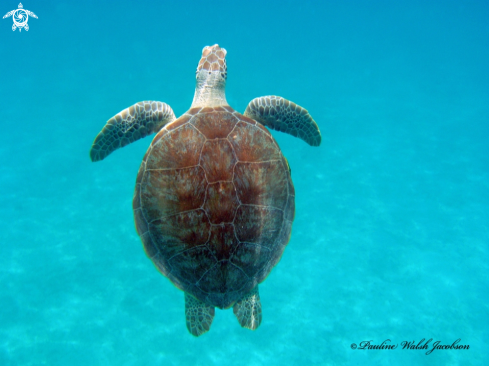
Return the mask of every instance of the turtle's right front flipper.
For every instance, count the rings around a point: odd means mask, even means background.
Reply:
[[[115,150],[131,143],[152,133],[156,133],[167,124],[175,120],[176,118],[171,107],[165,103],[153,101],[142,101],[122,111],[110,119],[95,139],[90,150],[90,157],[93,162],[102,160]]]

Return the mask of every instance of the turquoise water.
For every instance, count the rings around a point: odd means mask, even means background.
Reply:
[[[39,17],[28,19],[29,31],[12,31],[12,17],[0,21],[0,238],[0,365],[227,365],[480,365],[489,358],[489,144],[489,4],[484,1],[409,1],[345,2],[285,1],[211,2],[165,1],[119,2],[27,1],[22,5]],[[137,169],[150,141],[150,137],[119,150],[102,162],[91,163],[87,153],[95,136],[111,116],[138,101],[152,99],[168,102],[179,116],[192,104],[196,68],[203,46],[218,43],[228,51],[227,100],[239,112],[255,97],[273,94],[283,96],[307,108],[320,126],[324,142],[316,149],[291,136],[273,132],[289,162],[297,194],[296,215],[291,240],[280,262],[260,288],[264,319],[257,332],[241,329],[231,310],[217,312],[210,332],[199,338],[192,337],[185,327],[183,294],[157,272],[144,253],[134,227],[131,203]],[[424,338],[450,345],[459,338],[469,350],[402,350],[402,341],[420,342]],[[350,344],[369,340],[378,345],[388,339],[399,348],[392,350],[352,350]],[[2,15],[18,7],[15,1],[1,2]]]

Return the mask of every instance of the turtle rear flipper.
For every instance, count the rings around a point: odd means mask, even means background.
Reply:
[[[261,304],[257,285],[253,289],[234,305],[233,311],[239,322],[242,327],[247,328],[252,330],[256,330],[259,326],[262,319]]]
[[[197,337],[209,331],[211,325],[215,314],[215,307],[207,305],[203,302],[194,298],[193,296],[188,294],[185,291],[185,308],[186,322],[187,328],[191,334]]]
[[[272,129],[288,133],[303,140],[312,146],[319,146],[321,142],[321,135],[317,124],[310,115],[307,110],[292,102],[277,96],[264,96],[252,100],[247,107],[244,115],[255,120]]]
[[[90,150],[90,156],[92,161],[97,161],[102,160],[115,150],[127,145],[152,133],[158,132],[163,127],[176,119],[173,111],[170,106],[165,103],[153,101],[142,101],[120,112],[110,119],[108,121],[102,130],[95,139]]]

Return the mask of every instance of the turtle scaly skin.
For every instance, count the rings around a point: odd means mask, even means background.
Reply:
[[[198,336],[209,330],[217,307],[223,309],[232,307],[239,322],[245,328],[256,329],[260,324],[262,317],[258,286],[267,276],[280,259],[290,237],[294,211],[295,195],[288,164],[274,138],[263,125],[290,133],[317,147],[321,141],[318,126],[305,109],[280,97],[269,96],[256,99],[250,103],[244,116],[228,106],[225,96],[226,73],[226,50],[216,45],[204,49],[197,70],[196,90],[191,108],[177,120],[167,104],[159,102],[147,102],[137,108],[125,110],[108,121],[106,126],[95,140],[91,153],[92,160],[101,160],[117,148],[142,137],[150,131],[158,131],[144,157],[137,176],[133,205],[137,231],[143,243],[145,251],[160,272],[185,293],[185,310],[187,327],[191,334]]]

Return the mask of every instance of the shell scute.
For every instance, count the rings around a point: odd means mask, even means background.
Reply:
[[[219,295],[238,290],[246,284],[246,278],[243,271],[226,260],[223,260],[218,262],[203,276],[198,285],[201,288],[205,288],[207,292]],[[225,303],[223,302],[220,307],[227,307]]]
[[[212,224],[232,223],[234,220],[236,210],[239,205],[239,203],[234,186],[232,182],[226,182],[221,181],[212,184],[208,184],[207,188],[206,197],[204,208]]]
[[[208,139],[222,138],[226,138],[235,126],[239,120],[233,115],[225,111],[213,111],[215,112],[204,114],[204,113],[197,115],[192,119],[191,123]]]
[[[209,231],[211,226],[203,210],[195,210],[164,217],[160,219],[152,221],[149,225],[153,243],[160,253],[169,259],[180,253],[195,247],[203,246],[209,241]]]
[[[194,116],[194,115],[198,114],[201,110],[203,108],[199,107],[193,107],[195,108],[191,108],[189,111],[188,110],[186,114]]]
[[[254,277],[260,269],[262,269],[270,259],[270,249],[265,247],[258,244],[244,243],[239,243],[233,256],[231,262],[244,271],[248,277]]]
[[[240,120],[229,136],[229,139],[235,151],[238,161],[255,162],[280,159],[281,157],[281,153],[278,147],[270,135],[268,135],[260,128]]]
[[[263,206],[268,206],[283,209],[287,202],[287,189],[288,177],[282,165],[277,163],[278,161],[273,160],[259,163],[245,163],[241,162],[236,165],[234,172],[234,177],[233,181],[241,204],[251,204]]]
[[[240,205],[236,214],[235,222],[236,234],[240,242],[245,242],[259,244],[270,248],[274,243],[280,232],[283,220],[283,211],[278,209],[267,207],[247,205]]]
[[[200,165],[205,169],[208,183],[213,183],[219,181],[231,181],[233,172],[232,169],[236,161],[235,155],[232,147],[228,140],[224,139],[207,140],[202,150],[200,161]]]
[[[210,238],[208,243],[208,247],[213,254],[219,261],[224,260],[229,260],[232,256],[236,248],[240,244],[235,234],[234,224],[221,224],[219,225],[212,225],[210,232]]]
[[[203,246],[199,247],[195,247],[174,256],[168,260],[168,263],[171,268],[170,275],[192,284],[196,284],[206,272],[207,272],[215,265],[216,261],[209,249]]]
[[[141,184],[141,204],[143,212],[149,221],[162,217],[200,208],[204,204],[206,187],[205,171],[199,166],[188,168],[164,170],[147,170]]]
[[[146,161],[146,169],[170,169],[183,168],[198,165],[200,157],[200,152],[205,142],[205,137],[195,128],[190,123],[169,131],[156,140],[153,144],[151,153]]]
[[[165,126],[165,128],[167,131],[171,131],[189,122],[189,121],[192,117],[192,116],[188,114],[185,114],[173,122]]]

